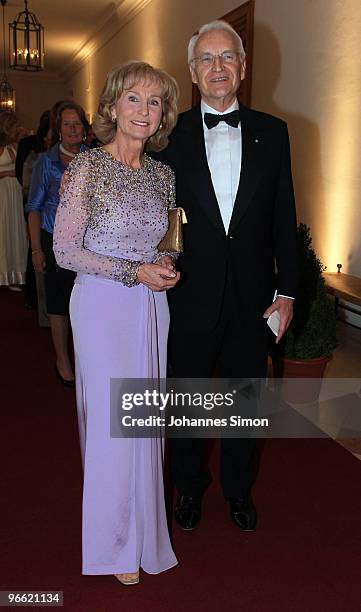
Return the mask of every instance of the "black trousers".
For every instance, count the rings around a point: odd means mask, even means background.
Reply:
[[[268,335],[265,321],[260,321],[260,333],[253,337],[242,326],[235,302],[231,282],[227,280],[223,304],[218,323],[212,332],[187,332],[175,321],[171,324],[169,347],[170,363],[173,376],[177,378],[207,378],[213,376],[216,368],[218,377],[251,378],[262,378],[266,376],[267,368],[267,352]],[[254,480],[256,467],[256,439],[245,439],[223,438],[221,442],[220,473],[221,484],[225,498],[233,497],[247,500]],[[172,439],[171,466],[172,479],[180,495],[201,496],[209,484],[211,479],[205,461],[206,439],[179,439]]]
[[[57,264],[53,250],[53,234],[41,229],[41,244],[45,257],[46,262],[45,277],[45,289],[47,309],[48,314],[67,316],[69,313],[69,306],[70,298],[74,283],[76,273],[71,270],[62,268]]]

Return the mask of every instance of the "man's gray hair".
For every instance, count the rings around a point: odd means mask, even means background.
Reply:
[[[193,35],[189,42],[188,47],[188,63],[190,64],[194,57],[194,50],[197,43],[200,37],[205,33],[212,30],[223,30],[228,32],[233,35],[237,45],[237,50],[239,53],[241,62],[244,61],[246,56],[241,38],[231,25],[224,21],[220,20],[216,20],[202,26],[199,30],[197,34]]]

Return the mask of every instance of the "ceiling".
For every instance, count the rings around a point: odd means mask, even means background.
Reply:
[[[72,61],[79,50],[99,32],[121,5],[129,4],[129,0],[116,0],[112,2],[108,0],[28,0],[28,9],[35,14],[45,30],[45,70],[53,72],[62,73]],[[5,28],[6,43],[8,39],[8,23],[14,20],[19,12],[24,11],[25,3],[21,0],[7,0],[5,8]],[[2,39],[2,27],[0,33]]]

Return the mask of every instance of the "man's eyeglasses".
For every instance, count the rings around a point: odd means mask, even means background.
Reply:
[[[198,57],[193,58],[192,61],[193,62],[200,64],[203,66],[212,66],[218,56],[222,64],[234,64],[238,61],[239,53],[234,51],[225,51],[219,54],[204,53]]]

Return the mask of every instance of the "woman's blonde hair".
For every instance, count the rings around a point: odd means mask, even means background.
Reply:
[[[18,122],[17,117],[13,111],[2,110],[4,111],[0,111],[0,146],[4,146],[10,144],[12,144],[10,140],[11,131],[12,131],[14,127]]]
[[[93,122],[93,130],[97,137],[102,143],[106,144],[114,140],[116,133],[116,124],[112,120],[112,109],[123,92],[130,89],[137,83],[156,83],[161,85],[162,91],[161,95],[163,112],[162,120],[158,130],[148,141],[146,147],[149,150],[159,151],[168,145],[168,137],[176,123],[177,117],[178,86],[174,78],[164,71],[153,67],[149,64],[141,61],[129,61],[116,67],[108,73],[104,87],[100,97],[98,111]]]

